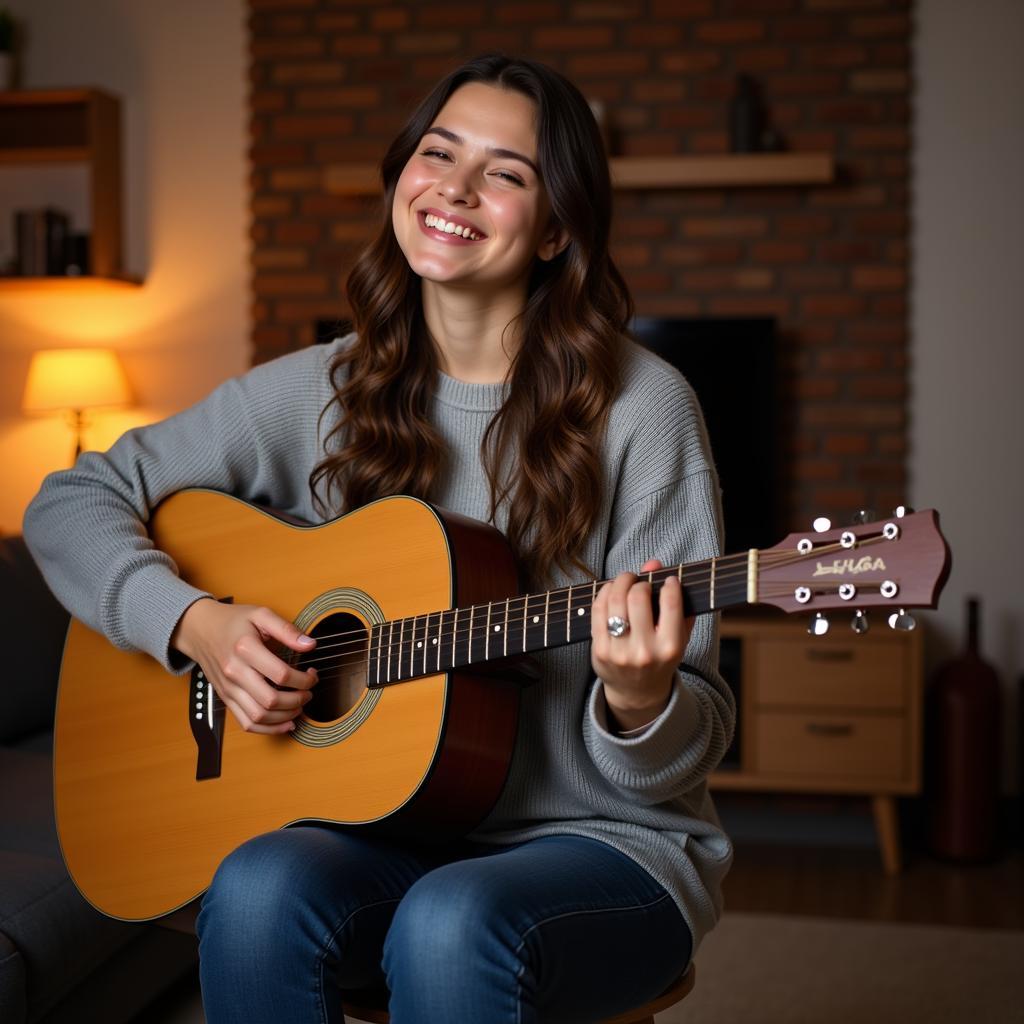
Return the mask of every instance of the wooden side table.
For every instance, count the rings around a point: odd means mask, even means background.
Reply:
[[[923,674],[921,631],[901,632],[890,630],[881,615],[876,615],[871,631],[860,636],[836,623],[825,637],[810,636],[793,617],[722,617],[722,642],[739,644],[740,658],[739,689],[739,760],[731,769],[724,767],[711,776],[711,789],[867,795],[871,800],[884,868],[891,875],[901,870],[901,852],[896,797],[921,792]]]

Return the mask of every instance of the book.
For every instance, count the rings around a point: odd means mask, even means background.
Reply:
[[[15,272],[20,276],[64,276],[67,266],[68,241],[70,234],[70,220],[67,214],[54,208],[47,207],[15,211],[15,237],[16,245]]]

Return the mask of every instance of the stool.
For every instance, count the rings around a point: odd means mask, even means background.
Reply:
[[[601,1024],[655,1024],[654,1015],[681,1001],[692,991],[695,981],[695,968],[692,963],[687,972],[679,977],[664,993],[652,1000],[629,1011],[604,1020]],[[382,1005],[371,1004],[370,1000],[358,993],[351,993],[342,1004],[346,1018],[371,1024],[389,1024],[389,1014]]]

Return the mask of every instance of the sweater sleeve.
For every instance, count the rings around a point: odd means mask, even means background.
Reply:
[[[636,571],[645,560],[658,557],[666,566],[708,559],[721,553],[720,494],[701,413],[689,386],[677,375],[659,383],[658,394],[648,395],[621,467],[619,494],[628,494],[628,502],[616,502],[604,565],[606,579],[624,571]],[[642,734],[631,737],[619,737],[608,730],[608,711],[600,678],[594,681],[585,711],[583,725],[585,746],[598,771],[625,796],[648,805],[676,799],[698,785],[719,763],[731,740],[735,722],[735,699],[718,670],[718,616],[711,614],[697,616],[666,709]]]
[[[300,508],[316,438],[316,419],[325,389],[327,346],[288,355],[224,383],[198,404],[159,423],[127,432],[105,453],[85,452],[70,470],[50,474],[28,508],[24,522],[25,539],[52,591],[71,613],[122,649],[146,651],[173,672],[185,669],[185,661],[168,649],[171,635],[184,610],[205,594],[180,578],[172,558],[155,548],[145,528],[152,512],[162,499],[186,487],[205,487],[292,512]]]

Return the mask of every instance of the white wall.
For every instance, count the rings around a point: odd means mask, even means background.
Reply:
[[[100,86],[122,99],[126,269],[145,278],[143,288],[79,297],[52,292],[0,293],[0,459],[5,485],[0,491],[0,531],[18,531],[23,509],[46,472],[68,463],[71,433],[60,420],[26,420],[18,408],[31,351],[42,348],[104,343],[120,349],[140,406],[128,413],[97,415],[87,443],[102,448],[133,423],[158,418],[195,401],[223,379],[248,367],[250,355],[247,292],[247,146],[245,5],[243,0],[176,0],[174,4],[132,0],[5,0],[5,5],[27,28],[23,88]],[[8,218],[15,187],[10,168],[0,168],[0,216]],[[82,188],[71,178],[67,182],[69,206]]]
[[[982,653],[999,671],[1006,696],[1006,781],[1013,789],[1017,684],[1023,673],[1024,607],[1022,532],[1024,521],[1024,58],[1024,4],[1019,0],[919,0],[917,11],[912,322],[913,348],[910,473],[913,505],[938,508],[953,551],[953,572],[938,612],[929,615],[936,639],[928,645],[931,663],[963,644],[966,595],[978,595],[982,603]]]

